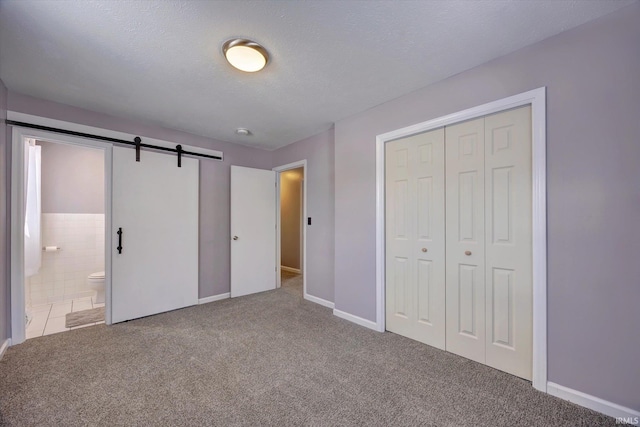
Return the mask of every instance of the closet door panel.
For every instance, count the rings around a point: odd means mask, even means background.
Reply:
[[[531,108],[527,106],[485,117],[485,176],[486,277],[486,364],[493,367],[530,380],[532,372],[532,182],[531,155]]]
[[[405,140],[401,140],[387,144],[386,149],[386,283],[386,317],[387,329],[405,336],[411,334],[412,326],[412,319],[416,317],[411,302],[411,295],[415,292],[413,286],[410,255],[411,251],[411,234],[410,229],[412,222],[411,215],[410,184],[410,145]]]
[[[445,290],[444,211],[444,129],[438,129],[398,140],[386,144],[386,324],[388,330],[436,347],[445,349]]]
[[[414,136],[413,140],[416,147],[416,154],[414,160],[416,187],[416,230],[413,252],[416,259],[415,265],[417,293],[415,297],[417,304],[417,316],[415,326],[415,334],[420,341],[441,349],[445,349],[445,182],[444,129],[442,128],[423,134]]]
[[[484,364],[485,354],[485,271],[484,250],[485,230],[484,207],[484,183],[485,179],[484,166],[484,119],[478,119],[451,126],[446,128],[446,273],[447,280],[446,291],[446,350]]]

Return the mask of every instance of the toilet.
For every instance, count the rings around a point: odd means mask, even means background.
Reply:
[[[105,279],[105,272],[101,271],[90,274],[87,279],[87,283],[88,287],[96,291],[96,295],[94,303],[100,304],[105,302],[105,285],[104,287]]]

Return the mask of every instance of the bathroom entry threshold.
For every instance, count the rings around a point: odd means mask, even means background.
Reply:
[[[29,339],[41,336],[54,334],[80,328],[92,326],[105,323],[104,320],[71,328],[65,328],[66,314],[100,307],[104,307],[104,303],[100,304],[93,303],[93,297],[84,297],[76,299],[31,306],[32,318],[27,327],[26,332],[26,338]]]

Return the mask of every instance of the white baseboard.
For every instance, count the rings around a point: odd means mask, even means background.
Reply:
[[[6,351],[11,344],[11,340],[9,339],[5,339],[0,346],[0,360],[2,359]]]
[[[281,265],[281,270],[282,270],[293,273],[297,274],[301,274],[301,270],[299,269],[294,268],[290,267],[284,266]]]
[[[371,321],[340,310],[334,308],[333,314],[339,317],[370,329],[377,331],[378,329],[376,322]]]
[[[230,294],[229,292],[221,294],[198,299],[198,304],[203,304],[212,302],[216,301],[230,298]]]
[[[640,411],[625,407],[615,403],[607,401],[597,397],[551,382],[547,382],[547,393],[560,398],[615,418],[620,421],[627,421],[620,424],[640,425]]]
[[[334,303],[329,301],[309,294],[305,294],[303,298],[310,301],[332,309],[334,309]]]

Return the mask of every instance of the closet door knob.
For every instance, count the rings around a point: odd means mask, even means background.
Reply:
[[[465,255],[468,256],[469,256],[473,253],[472,252],[467,250],[466,252],[465,250]]]
[[[238,236],[233,236],[233,240],[238,240]]]
[[[427,252],[428,251],[427,248],[422,248],[422,250],[421,248],[422,252]]]

